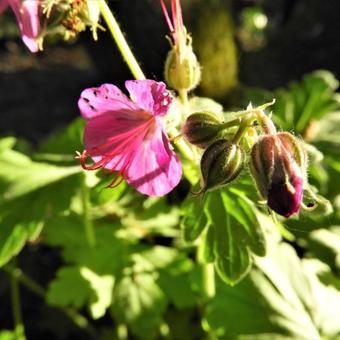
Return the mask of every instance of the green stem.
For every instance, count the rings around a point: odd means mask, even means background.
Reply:
[[[188,91],[185,89],[181,89],[183,90],[178,90],[179,98],[183,105],[187,108],[188,108],[189,101],[188,98]]]
[[[214,297],[215,295],[215,273],[214,264],[212,263],[205,263],[203,266],[203,278],[202,276],[203,284],[203,288],[205,297],[209,299]]]
[[[12,308],[14,323],[15,338],[18,340],[26,340],[24,325],[22,320],[20,296],[19,285],[17,278],[14,276],[12,276],[10,281],[11,287],[11,292]]]
[[[215,295],[215,272],[214,263],[207,263],[205,259],[204,258],[205,249],[204,240],[206,243],[206,236],[207,230],[205,230],[204,233],[203,239],[198,245],[196,249],[196,260],[202,267],[202,278],[201,276],[202,281],[203,295],[206,300],[208,300],[214,297]]]
[[[242,119],[238,129],[233,139],[233,143],[238,144],[246,132],[249,127],[251,127],[252,123],[255,119],[254,115],[253,114],[249,114],[249,115]]]
[[[120,340],[124,340],[128,339],[128,329],[125,323],[120,323],[116,326],[116,330],[117,338]]]
[[[95,247],[96,243],[95,233],[91,216],[90,215],[90,210],[91,204],[89,194],[89,190],[86,181],[86,173],[84,173],[81,186],[82,195],[83,217],[83,221],[85,229],[85,233],[88,244],[91,247]]]
[[[195,155],[192,149],[191,148],[183,138],[179,138],[175,143],[177,147],[181,153],[186,159],[190,161],[194,161],[195,159]],[[175,128],[174,128],[167,131],[170,138],[174,138],[178,137],[179,133],[177,129]]]
[[[117,46],[135,79],[139,80],[142,79],[146,79],[126,40],[118,24],[105,0],[99,0],[99,2],[101,13],[117,45]],[[194,160],[195,156],[192,150],[184,140],[180,139],[176,144],[176,145],[183,155],[189,160]],[[187,108],[188,105],[188,99],[187,92],[188,91],[184,90],[179,92],[180,100]],[[176,138],[179,134],[178,129],[173,129],[168,132],[170,138]]]
[[[41,298],[46,299],[46,293],[43,287],[41,286],[23,272],[22,270],[11,265],[7,265],[1,268],[10,276],[11,280],[11,284],[14,289],[13,283],[14,281],[16,286],[16,290],[18,291],[18,282]],[[66,309],[61,309],[77,326],[83,329],[87,329],[89,332],[93,332],[88,321],[85,317],[77,313],[74,309],[68,308]],[[18,299],[18,292],[16,292],[12,298]],[[18,305],[16,302],[16,310],[20,310],[20,308],[18,309]],[[14,314],[18,315],[17,311]]]
[[[25,274],[23,273],[21,269],[13,267],[13,266],[8,265],[2,268],[2,269],[13,278],[14,278],[25,286],[30,290],[40,297],[45,298],[45,292],[43,288]]]
[[[241,123],[242,119],[241,118],[237,118],[235,119],[221,124],[218,126],[222,129],[226,129],[232,127],[237,126]]]
[[[118,23],[112,13],[110,9],[105,0],[98,0],[101,13],[117,45],[117,46],[135,79],[140,80],[145,78],[144,74],[141,69],[128,44],[120,28]]]

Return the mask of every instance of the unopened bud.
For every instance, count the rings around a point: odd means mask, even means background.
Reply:
[[[205,151],[201,160],[201,170],[203,181],[203,187],[201,192],[211,191],[220,187],[224,186],[234,180],[238,176],[242,169],[245,156],[243,151],[239,145],[232,143],[224,139],[213,142]]]
[[[268,206],[277,213],[288,218],[293,214],[298,212],[302,203],[303,187],[307,180],[307,158],[301,142],[291,134],[286,132],[268,134],[262,136],[252,149],[250,167],[258,189],[262,197],[267,200]]]
[[[204,112],[192,114],[188,117],[182,129],[182,133],[188,142],[196,146],[201,148],[205,148],[209,146],[212,142],[220,138],[222,134],[221,123],[217,116],[212,113]]]
[[[199,84],[201,76],[201,70],[200,65],[190,43],[183,46],[183,48],[179,54],[178,49],[174,46],[167,56],[165,64],[165,78],[168,85],[172,88],[176,90],[192,90]]]

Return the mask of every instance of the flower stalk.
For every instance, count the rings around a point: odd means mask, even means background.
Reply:
[[[115,18],[105,0],[98,0],[100,8],[101,13],[105,21],[118,48],[121,53],[124,60],[127,64],[129,68],[135,79],[139,80],[146,79],[145,76],[131,50],[118,23]]]

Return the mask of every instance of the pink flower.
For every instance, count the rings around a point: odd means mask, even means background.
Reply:
[[[40,1],[38,0],[0,0],[0,14],[9,6],[11,7],[16,16],[19,28],[21,33],[22,39],[31,52],[37,52],[39,49],[39,45],[37,40],[40,32],[40,19],[39,21]]]
[[[131,100],[115,86],[110,84],[105,84],[97,88],[90,88],[83,91],[78,104],[82,115],[87,122],[84,134],[85,151],[79,157],[83,168],[90,170],[101,168],[107,169],[120,175],[140,192],[150,196],[163,196],[172,190],[180,181],[182,174],[182,169],[180,161],[172,149],[163,125],[162,118],[167,112],[171,103],[172,99],[164,83],[151,80],[141,80],[137,81],[126,81],[125,85],[130,94]],[[93,165],[84,164],[88,155],[95,161]],[[118,185],[121,181],[117,181],[120,176],[116,176],[110,187]]]

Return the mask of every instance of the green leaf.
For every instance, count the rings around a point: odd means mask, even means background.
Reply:
[[[218,273],[225,282],[231,285],[235,284],[242,280],[249,271],[251,264],[250,254],[246,244],[242,241],[242,236],[239,232],[240,228],[239,224],[233,218],[230,212],[225,207],[223,197],[224,193],[221,191],[216,191],[213,193],[209,194],[206,204],[206,211],[210,222],[214,226],[215,236],[215,254],[216,258],[215,263],[216,269]]]
[[[72,306],[78,309],[82,308],[88,302],[90,298],[94,293],[88,280],[85,279],[81,273],[81,267],[62,267],[57,273],[56,279],[52,281],[49,285],[47,293],[47,302],[51,305],[61,307],[67,307]]]
[[[137,248],[138,252],[133,256],[138,256],[140,261],[146,261],[154,268],[162,269],[171,266],[175,261],[179,260],[183,260],[183,257],[179,255],[178,249],[155,245],[151,247],[146,247],[148,248],[143,250]]]
[[[40,234],[45,224],[69,208],[72,197],[74,196],[78,186],[78,177],[74,176],[40,189],[34,192],[13,200],[0,204],[0,267],[8,262],[11,258],[19,253],[27,241],[34,241]]]
[[[2,189],[3,195],[0,202],[12,200],[19,197],[34,191],[43,187],[61,180],[65,178],[81,172],[81,168],[79,166],[69,167],[59,167],[45,163],[34,162],[28,157],[13,150],[7,149],[0,152],[0,189]]]
[[[0,152],[5,151],[3,150],[11,149],[15,146],[16,142],[16,138],[12,137],[5,137],[0,139]]]
[[[56,154],[68,156],[70,161],[74,161],[75,151],[81,151],[83,148],[83,133],[85,124],[85,120],[81,118],[77,118],[70,124],[64,129],[58,132],[46,140],[41,146],[39,152],[45,154]]]
[[[205,213],[203,203],[199,199],[195,198],[189,198],[182,206],[182,210],[181,212],[183,216],[181,223],[181,225],[183,232],[184,240],[188,242],[192,242],[196,240],[200,235],[208,223],[208,221]]]
[[[323,338],[330,339],[340,339],[340,298],[339,283],[337,288],[331,285],[325,280],[331,278],[332,276],[334,284],[335,277],[327,265],[315,259],[305,259],[303,262],[303,268],[309,282],[314,300],[313,309],[310,313],[315,313],[315,322]]]
[[[214,248],[215,242],[215,233],[213,225],[209,225],[204,231],[201,238],[199,245],[198,252],[198,256],[199,260],[205,263],[209,263],[214,262],[215,258]]]
[[[337,156],[340,154],[340,111],[336,111],[330,113],[326,115],[318,122],[316,126],[317,130],[313,139],[313,143],[315,143],[317,147],[327,155],[329,154],[333,154]]]
[[[32,196],[30,198],[16,202],[7,207],[6,214],[5,216],[0,217],[0,267],[7,263],[11,258],[19,253],[28,240],[33,241],[38,237],[44,225],[44,221],[43,214],[40,213],[41,205],[37,204],[31,204],[32,200]],[[30,205],[30,209],[26,208]]]
[[[188,259],[186,255],[173,248],[158,246],[153,246],[145,250],[135,254],[134,257],[138,256],[138,263],[146,261],[153,266],[146,264],[142,267],[139,265],[138,270],[152,271],[157,269],[157,274],[158,276],[157,283],[160,287],[168,299],[178,308],[182,308],[194,306],[196,302],[196,296],[191,287],[190,276],[193,266],[192,260]],[[143,259],[139,258],[140,255]]]
[[[281,128],[290,129],[294,128],[297,132],[302,133],[311,120],[319,120],[330,112],[334,111],[340,107],[340,103],[339,96],[335,92],[338,86],[338,82],[333,75],[333,74],[327,71],[320,70],[307,75],[303,79],[300,83],[294,82],[289,85],[288,90],[279,90],[274,93],[277,100],[273,108],[274,118]]]
[[[88,268],[84,267],[63,267],[58,271],[56,279],[50,283],[47,293],[47,302],[51,305],[61,307],[73,307],[80,309],[86,305],[88,307],[93,319],[97,319],[104,316],[107,308],[111,305],[112,299],[112,294],[114,282],[114,277],[110,275],[99,275]]]
[[[319,229],[314,231],[309,234],[308,241],[308,248],[311,253],[316,257],[321,260],[327,263],[330,267],[336,271],[340,269],[340,226],[333,226],[328,229]]]
[[[165,294],[168,299],[179,309],[184,308],[192,307],[196,305],[197,301],[197,297],[192,290],[190,283],[189,275],[173,275],[163,271],[160,275],[158,280],[158,284]]]
[[[93,319],[97,319],[103,316],[108,308],[111,304],[112,300],[112,296],[114,281],[114,277],[111,275],[105,275],[101,276],[92,271],[86,267],[82,267],[80,270],[82,276],[89,282],[92,289],[95,293],[95,296],[92,295],[89,305],[90,311]]]
[[[256,208],[254,203],[247,198],[243,192],[236,189],[231,189],[227,192],[223,192],[222,197],[223,201],[226,211],[236,219],[240,224],[243,228],[245,237],[247,238],[247,243],[250,248],[256,255],[260,256],[264,256],[266,253],[266,244],[263,230],[262,229],[257,215],[259,214]]]
[[[114,289],[112,311],[115,318],[118,322],[127,324],[130,328],[133,334],[144,339],[154,339],[162,322],[162,316],[166,307],[166,299],[162,291],[155,281],[154,275],[152,273],[142,272],[126,276],[118,281]]]
[[[6,330],[2,330],[1,332],[0,330],[0,340],[20,340],[17,336],[17,332],[13,331]]]
[[[217,294],[207,307],[207,313],[204,322],[207,329],[215,333],[221,338],[236,338],[242,336],[248,339],[255,335],[269,334],[271,339],[275,339],[277,335],[297,339],[319,339],[318,326],[314,318],[315,302],[308,279],[305,274],[301,263],[295,252],[289,245],[273,242],[269,252],[266,257],[257,258],[257,267],[253,268],[248,276],[234,288],[217,281]]]
[[[129,249],[125,242],[117,238],[112,236],[112,230],[108,227],[100,237],[96,232],[96,247],[89,247],[87,242],[77,247],[73,247],[69,245],[65,245],[63,252],[63,256],[67,262],[76,264],[80,266],[84,266],[90,269],[100,275],[117,275],[124,267],[128,265],[129,257]],[[105,233],[107,238],[105,241],[104,237]]]

